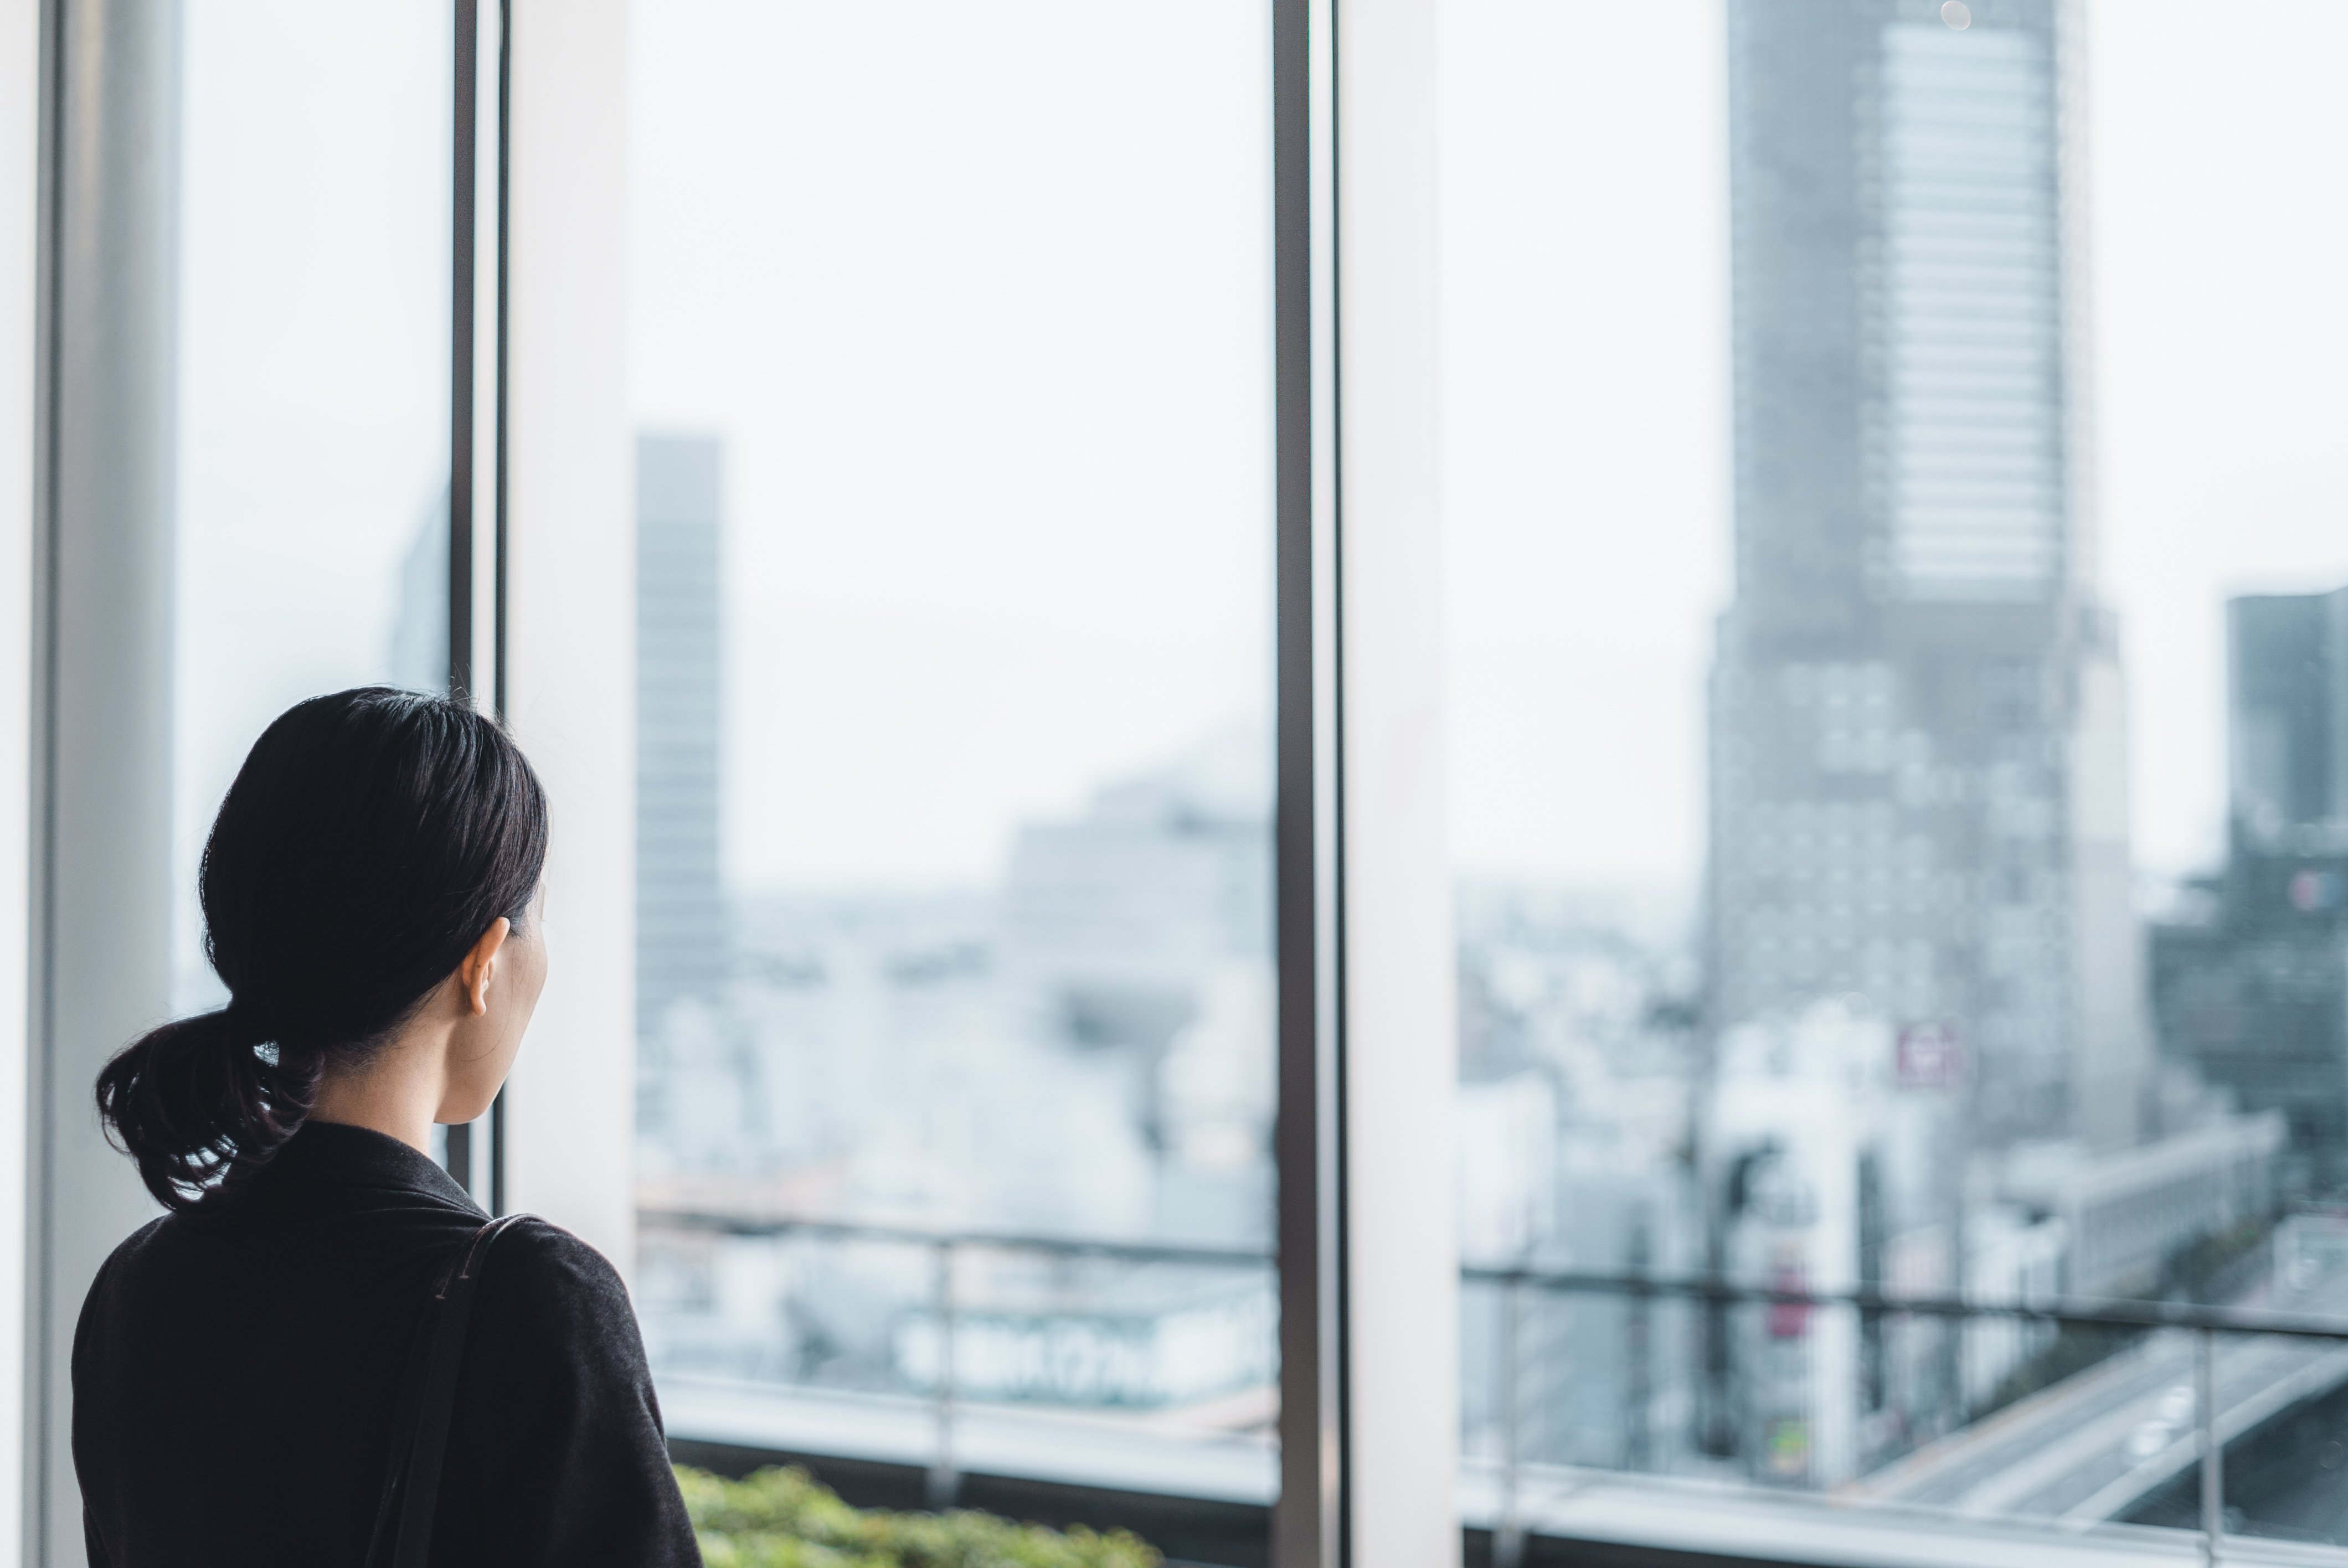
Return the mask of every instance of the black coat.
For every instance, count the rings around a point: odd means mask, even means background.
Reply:
[[[456,1245],[486,1220],[457,1184],[423,1154],[388,1136],[348,1125],[308,1124],[242,1191],[142,1228],[117,1249],[95,1280],[81,1315],[73,1353],[73,1445],[92,1568],[215,1564],[360,1568],[392,1442],[393,1412],[432,1282]],[[530,1219],[502,1235],[479,1277],[461,1368],[430,1560],[437,1567],[696,1568],[701,1560],[671,1471],[637,1325],[619,1276],[596,1250],[552,1225]]]

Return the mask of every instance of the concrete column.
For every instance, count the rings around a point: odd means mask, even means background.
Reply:
[[[171,651],[180,16],[177,0],[58,0],[53,10],[50,228],[45,282],[49,426],[36,563],[33,712],[31,1061],[27,1562],[67,1566],[84,1562],[78,1498],[69,1451],[69,1349],[81,1302],[98,1266],[121,1239],[156,1212],[128,1162],[104,1142],[93,1104],[93,1080],[107,1057],[170,1013]]]
[[[576,1232],[628,1271],[633,1249],[634,932],[634,544],[633,462],[626,374],[626,7],[623,0],[514,0],[510,169],[506,715],[551,794],[552,837],[547,879],[551,976],[508,1092],[506,1173],[508,1207],[539,1214]]]
[[[1338,0],[1336,103],[1339,515],[1345,1021],[1344,1066],[1350,1568],[1437,1568],[1460,1560],[1455,1490],[1458,1439],[1457,1255],[1454,1231],[1452,1112],[1456,1086],[1454,949],[1445,816],[1439,528],[1435,0]]]
[[[32,572],[36,515],[36,460],[41,426],[37,400],[42,164],[44,5],[37,0],[0,0],[0,1145],[13,1152],[0,1162],[0,1342],[17,1352],[0,1356],[0,1410],[25,1409],[29,1165],[23,1157],[28,1117],[26,1044],[32,696]],[[0,1542],[24,1539],[25,1425],[0,1422]]]

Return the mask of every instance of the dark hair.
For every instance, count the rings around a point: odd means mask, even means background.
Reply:
[[[119,1051],[98,1078],[97,1105],[114,1142],[135,1159],[148,1190],[173,1211],[191,1208],[211,1190],[234,1188],[261,1168],[307,1117],[327,1060],[361,1061],[408,1020],[499,917],[520,921],[541,880],[549,830],[545,793],[526,758],[497,723],[454,700],[370,686],[302,702],[273,722],[256,742],[222,803],[206,845],[200,879],[207,957],[232,996],[226,1008],[160,1026]]]

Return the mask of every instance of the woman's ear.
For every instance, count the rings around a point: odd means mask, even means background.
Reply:
[[[510,919],[501,917],[495,921],[469,952],[458,967],[457,978],[465,995],[467,1009],[473,1016],[484,1016],[488,1010],[488,995],[497,957],[512,928]]]

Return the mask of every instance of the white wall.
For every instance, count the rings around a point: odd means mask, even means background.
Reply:
[[[44,927],[33,932],[30,1146],[38,1177],[30,1197],[28,1421],[36,1436],[28,1532],[47,1564],[77,1564],[84,1556],[79,1497],[69,1457],[69,1350],[81,1304],[98,1266],[117,1244],[157,1211],[130,1163],[104,1141],[91,1094],[98,1068],[128,1041],[170,1016],[171,964],[171,649],[177,383],[179,7],[175,0],[78,0],[63,9],[55,220],[53,436],[46,480],[48,581],[34,730],[43,743],[32,764],[36,896]]]
[[[1459,1561],[1460,1542],[1454,1492],[1457,1450],[1457,1279],[1450,1115],[1456,1086],[1450,888],[1444,826],[1438,487],[1435,12],[1433,0],[1341,0],[1338,20],[1338,236],[1346,1016],[1352,1557],[1359,1568],[1435,1568]]]
[[[515,0],[513,18],[510,243],[508,719],[551,794],[554,830],[547,882],[552,974],[508,1094],[507,1204],[571,1228],[629,1270],[633,1248],[633,497],[626,380],[625,0]]]
[[[36,0],[0,0],[0,1346],[15,1348],[0,1356],[0,1412],[23,1409],[26,1317],[27,1094],[27,994],[31,588],[34,507],[40,6]],[[21,1541],[26,1425],[0,1419],[0,1543]]]

